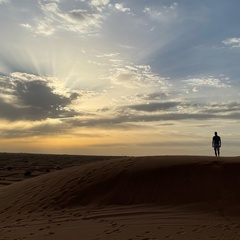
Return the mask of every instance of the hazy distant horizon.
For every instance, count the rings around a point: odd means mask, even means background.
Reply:
[[[213,155],[211,144],[213,134],[216,130],[222,138],[221,156],[238,156],[240,135],[239,128],[240,106],[240,72],[239,65],[240,55],[239,12],[240,2],[236,0],[188,1],[156,0],[134,0],[130,1],[102,0],[38,0],[34,1],[0,0],[0,28],[1,32],[0,51],[0,152],[19,152],[106,155]]]

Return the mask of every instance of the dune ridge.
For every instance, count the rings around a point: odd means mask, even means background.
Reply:
[[[206,206],[210,205],[220,211],[237,214],[240,214],[240,208],[238,202],[240,199],[240,158],[215,158],[211,157],[173,156],[161,156],[159,157],[146,157],[115,159],[107,161],[98,162],[70,168],[36,177],[4,187],[0,188],[0,198],[2,210],[14,211],[14,209],[20,209],[23,211],[34,211],[53,210],[82,206],[95,205],[101,206],[118,205],[156,204],[165,205],[179,205],[201,203]]]
[[[240,236],[240,157],[223,157],[219,158],[196,156],[167,156],[110,158],[59,156],[48,155],[35,156],[27,155],[27,162],[17,155],[11,161],[15,174],[25,171],[30,163],[34,174],[26,177],[16,175],[11,179],[16,182],[0,188],[0,239],[7,240],[40,240],[44,239],[55,240],[63,240],[67,239],[76,240],[82,239],[87,240],[166,240],[170,239],[177,240],[196,239],[200,240],[213,239],[225,240],[236,239]],[[2,182],[5,176],[9,179],[9,170],[2,169]],[[59,159],[64,169],[55,168]],[[44,170],[50,166],[50,173]],[[38,164],[36,169],[34,163],[36,159]],[[45,161],[51,159],[50,165]],[[2,167],[5,162],[1,162]]]

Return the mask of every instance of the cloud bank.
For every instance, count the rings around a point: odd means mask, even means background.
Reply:
[[[14,73],[9,76],[0,76],[0,96],[1,114],[1,118],[12,121],[23,120],[43,120],[49,118],[56,118],[73,117],[76,113],[71,107],[72,102],[79,97],[79,93],[73,91],[65,92],[57,91],[55,84],[53,79],[49,78],[45,78],[38,76],[28,74],[18,73]]]

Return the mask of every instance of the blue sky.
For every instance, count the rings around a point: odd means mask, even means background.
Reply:
[[[1,33],[0,46],[0,142],[2,151],[82,154],[147,155],[179,154],[212,155],[211,140],[214,132],[218,131],[223,140],[222,155],[238,155],[240,106],[239,102],[240,18],[239,12],[240,2],[236,0],[204,0],[200,1],[142,0],[121,1],[103,0],[0,0],[0,29]]]

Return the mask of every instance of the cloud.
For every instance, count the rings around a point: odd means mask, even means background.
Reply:
[[[179,102],[161,102],[163,103],[151,102],[153,103],[143,104],[139,104],[128,106],[128,108],[138,111],[151,112],[165,111],[176,107],[181,103]]]
[[[10,0],[0,0],[0,6],[2,4],[6,4],[10,3]]]
[[[206,87],[223,88],[228,88],[232,86],[229,83],[229,79],[227,78],[215,78],[211,76],[210,77],[198,78],[194,78],[181,81],[187,83],[189,85],[194,87],[194,91],[196,92],[199,90],[195,87]]]
[[[114,5],[116,9],[122,12],[130,12],[130,8],[125,8],[123,4],[118,3]]]
[[[115,68],[113,74],[110,78],[113,84],[120,85],[130,88],[151,87],[159,87],[159,89],[168,91],[167,90],[170,84],[169,84],[167,80],[159,75],[154,73],[149,65],[128,65],[124,67]]]
[[[227,38],[229,39],[225,39],[225,40],[221,42],[224,44],[233,48],[239,48],[240,46],[240,38]]]
[[[110,0],[91,0],[90,3],[90,5],[97,7],[101,6],[105,6],[109,4]]]
[[[102,23],[103,17],[101,14],[95,13],[90,13],[85,10],[80,9],[76,9],[76,10],[69,11],[64,17],[66,21],[65,20],[65,24],[62,24],[61,28],[65,30],[74,32],[78,33],[89,34],[96,33],[97,29],[99,29],[100,28]]]
[[[66,119],[66,122],[71,125],[77,127],[96,127],[101,128],[110,127],[110,125],[113,129],[114,127],[119,125],[120,124],[133,123],[137,124],[138,123],[149,122],[147,123],[156,122],[174,121],[189,120],[202,120],[219,119],[219,115],[212,114],[208,113],[209,114],[203,113],[176,113],[172,112],[174,113],[162,113],[138,115],[129,113],[124,115],[122,114],[118,115],[114,117],[102,118],[92,118],[84,121],[80,118]],[[240,116],[239,112],[237,115],[232,116],[232,115],[224,116],[221,118],[226,119],[236,119]]]
[[[165,99],[170,95],[166,92],[151,92],[149,93],[138,93],[134,95],[134,98],[148,101],[156,101]]]
[[[8,76],[0,75],[0,98],[1,118],[13,121],[22,120],[40,120],[50,118],[57,118],[72,117],[78,114],[71,108],[72,102],[77,99],[80,95],[79,93],[72,91],[67,91],[63,92],[61,89],[57,89],[57,85],[53,79],[49,78],[39,77],[39,76],[21,73],[14,73]]]
[[[20,25],[28,30],[30,30],[38,35],[48,36],[52,35],[57,32],[63,31],[74,32],[80,34],[88,34],[86,35],[96,34],[102,24],[104,18],[103,14],[99,13],[98,9],[102,2],[102,6],[107,1],[92,1],[92,10],[87,9],[87,6],[78,8],[71,9],[71,10],[62,8],[60,1],[48,1],[40,0],[39,4],[42,14],[35,18],[33,24],[25,23],[21,23]],[[99,2],[99,4],[96,3]]]
[[[101,12],[105,9],[108,4],[109,4],[110,0],[91,0],[89,3],[90,6],[95,8],[100,12]]]
[[[172,125],[176,121],[192,120],[197,121],[218,119],[219,120],[238,120],[240,116],[239,102],[230,102],[219,104],[218,103],[212,104],[199,104],[178,100],[180,101],[168,101],[159,103],[155,102],[147,104],[140,104],[120,106],[114,109],[105,109],[108,113],[107,115],[101,116],[100,115],[96,116],[84,117],[84,119],[81,117],[71,118],[64,120],[64,121],[73,127],[83,127],[112,128],[112,129],[119,128],[124,128],[126,124],[131,124],[148,123],[157,122],[157,124],[163,123],[168,125],[170,120]]]
[[[13,123],[11,123],[11,127],[8,127],[9,124],[7,124],[2,121],[1,122],[4,126],[4,128],[0,128],[0,132],[2,137],[7,138],[19,138],[35,136],[53,135],[64,134],[68,133],[70,130],[68,125],[59,120],[47,119],[45,120],[37,121],[33,122],[28,121]]]
[[[177,13],[178,7],[178,3],[174,2],[169,6],[162,6],[158,8],[156,6],[154,7],[145,7],[145,9],[143,11],[146,15],[150,17],[151,20],[161,22],[168,22],[176,19],[178,15]]]
[[[202,111],[203,112],[207,113],[224,114],[222,115],[231,114],[237,114],[235,113],[240,112],[240,102],[238,101],[233,101],[229,102],[223,103],[218,103],[210,104],[206,105]]]

